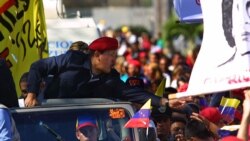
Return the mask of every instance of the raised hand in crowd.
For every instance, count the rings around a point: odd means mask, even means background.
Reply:
[[[170,99],[169,102],[169,107],[172,108],[176,109],[180,109],[184,108],[184,107],[187,102],[190,102],[194,99],[191,97],[187,97],[183,98],[175,99]]]
[[[211,122],[207,119],[201,115],[197,113],[192,113],[192,116],[191,114],[190,118],[201,122],[204,123],[207,128],[213,133],[214,137],[218,139],[219,137],[218,133],[219,127],[213,123]]]
[[[244,89],[245,98],[243,102],[243,113],[241,122],[239,132],[238,130],[237,138],[241,139],[245,141],[249,140],[248,139],[248,130],[249,126],[248,128],[250,121],[250,90],[249,88],[245,90]]]

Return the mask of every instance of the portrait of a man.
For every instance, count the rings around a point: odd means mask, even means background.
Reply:
[[[241,62],[244,60],[249,62],[250,46],[250,1],[248,0],[222,0],[221,8],[222,10],[222,25],[224,33],[225,38],[229,46],[234,49],[234,53],[232,54],[230,58],[228,58],[223,62],[218,65],[218,67],[220,67],[234,61]]]

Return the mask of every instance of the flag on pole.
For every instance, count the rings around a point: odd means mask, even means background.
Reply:
[[[155,94],[156,95],[160,97],[162,97],[165,90],[166,78],[163,78],[159,86],[158,86],[156,91]]]
[[[151,103],[151,99],[149,99],[142,107],[138,112],[136,112],[134,116],[123,126],[126,128],[148,128],[149,126],[150,119],[149,118],[151,112],[150,109]]]
[[[228,124],[232,122],[234,119],[235,112],[237,108],[240,103],[241,102],[237,99],[231,98],[227,98],[223,97],[221,100],[220,104],[219,109],[221,113],[222,117]]]
[[[28,71],[30,67],[31,63],[37,60],[48,56],[47,47],[46,27],[44,14],[43,1],[41,0],[24,1],[20,0],[0,0],[0,22],[1,20],[0,29],[0,58],[5,58],[6,61],[12,72],[18,94],[20,92],[18,83],[20,78],[23,73]]]

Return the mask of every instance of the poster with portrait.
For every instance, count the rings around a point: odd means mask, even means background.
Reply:
[[[242,88],[250,86],[250,40],[250,12],[250,2],[246,0],[201,0],[201,4],[203,17],[204,29],[204,33],[201,48],[194,66],[189,83],[187,91],[183,94],[179,94],[179,96],[190,95],[208,94],[210,93],[217,92]]]

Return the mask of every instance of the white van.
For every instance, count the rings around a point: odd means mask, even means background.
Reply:
[[[57,56],[66,52],[69,48],[72,43],[72,42],[79,41],[83,41],[89,44],[90,43],[95,39],[100,37],[100,33],[93,19],[94,18],[81,18],[65,19],[61,19],[57,18],[59,19],[46,19],[47,30],[47,34],[49,51],[49,56]]]

